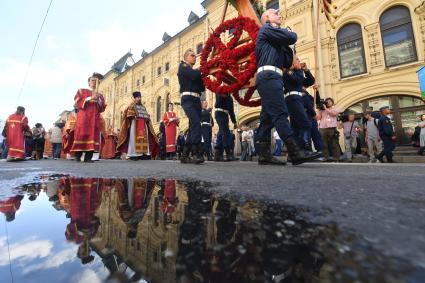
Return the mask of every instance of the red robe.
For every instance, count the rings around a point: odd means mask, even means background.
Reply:
[[[8,149],[8,158],[12,158],[23,159],[25,158],[25,138],[24,133],[30,131],[28,124],[28,120],[26,116],[22,114],[11,114],[7,120],[4,129],[3,134],[6,138]]]
[[[101,157],[103,159],[111,159],[115,158],[117,150],[116,151],[117,145],[117,136],[114,132],[110,130],[106,135],[105,138],[105,142],[103,148],[102,146]]]
[[[52,157],[52,145],[50,140],[50,136],[51,135],[47,134],[45,136],[44,150],[43,153],[43,157],[48,158]]]
[[[177,127],[179,124],[179,120],[176,120],[170,121],[171,118],[177,118],[177,117],[176,113],[172,112],[165,112],[163,116],[163,121],[165,125],[166,137],[166,152],[168,153],[172,153],[176,152],[176,141]]]
[[[152,158],[154,158],[159,155],[160,150],[157,137],[154,131],[151,120],[142,118],[137,118],[136,104],[134,102],[125,110],[124,114],[117,146],[117,151],[124,153],[128,153],[128,147],[130,136],[130,132],[132,120],[136,118],[136,129],[139,129],[138,126],[144,126],[145,122],[146,122],[147,129],[140,127],[142,131],[140,132],[148,131],[147,136],[147,141],[142,138],[138,145],[139,146],[146,149],[148,146],[150,150]],[[139,135],[144,137],[144,134]]]
[[[99,96],[98,100],[94,101],[89,99],[92,95],[92,91],[87,89],[80,89],[74,97],[75,104],[78,108],[77,119],[75,129],[73,146],[72,147],[71,152],[79,152],[92,151],[99,152],[100,148],[100,115],[105,109],[106,105],[102,95]]]
[[[72,115],[70,115],[66,123],[64,128],[62,130],[62,151],[66,154],[70,153],[74,140],[74,136],[76,121],[76,117]]]
[[[74,241],[78,243],[82,242],[83,238],[80,232],[85,232],[92,237],[96,234],[99,224],[94,220],[96,211],[100,205],[101,197],[100,182],[94,178],[80,179],[82,178],[70,178],[70,207],[71,223],[67,225],[66,236],[67,240]]]
[[[162,206],[162,210],[164,214],[168,214],[172,215],[176,208],[178,201],[176,194],[176,181],[174,180],[166,179],[165,182],[164,194]]]
[[[13,221],[15,217],[15,213],[19,210],[23,197],[22,195],[18,195],[5,200],[1,200],[0,203],[0,212],[4,213],[6,215],[7,221]]]

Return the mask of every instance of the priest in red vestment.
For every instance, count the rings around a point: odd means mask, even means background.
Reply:
[[[13,221],[15,219],[15,215],[18,210],[19,210],[21,204],[21,200],[25,197],[22,195],[17,195],[4,200],[0,200],[0,212],[2,212],[6,217],[6,221],[9,222]]]
[[[74,140],[71,152],[75,153],[75,157],[76,161],[81,161],[82,154],[84,153],[84,162],[92,162],[93,152],[100,152],[100,113],[104,112],[106,107],[103,95],[97,92],[98,81],[104,77],[99,74],[95,73],[88,79],[91,90],[87,89],[80,89],[77,93],[74,98],[75,105],[78,109],[74,136]]]
[[[71,153],[71,149],[73,145],[74,140],[74,136],[76,121],[76,111],[78,110],[73,110],[75,111],[72,111],[67,120],[63,129],[62,130],[62,149],[64,153],[64,154],[68,155],[69,153],[70,157],[73,157],[74,155],[75,154]]]
[[[141,102],[141,92],[134,92],[133,95],[134,100],[126,110],[125,110],[118,143],[118,151],[127,154],[127,159],[135,160],[144,159],[154,159],[159,153],[159,144],[153,128],[152,123],[145,107]]]
[[[77,255],[83,264],[91,262],[94,258],[90,253],[90,241],[95,235],[100,225],[99,219],[95,214],[101,203],[102,191],[102,180],[94,178],[88,178],[84,179],[80,178],[70,178],[70,215],[71,221],[67,226],[65,235],[67,240],[79,244]]]
[[[166,138],[166,150],[167,156],[168,158],[172,158],[175,156],[176,152],[176,142],[177,128],[179,125],[179,119],[176,114],[173,110],[173,103],[168,103],[167,108],[168,106],[168,111],[164,113],[163,117],[163,121],[165,126]]]
[[[139,179],[135,178],[133,179],[121,180],[116,183],[115,189],[117,193],[118,201],[118,212],[120,217],[127,227],[127,238],[134,239],[137,235],[138,225],[143,219],[145,214],[148,209],[155,184],[155,181],[151,179]]]
[[[2,133],[6,140],[8,148],[8,152],[7,161],[20,161],[25,160],[25,133],[31,132],[28,124],[28,120],[25,114],[25,107],[19,106],[14,114],[10,115],[6,121],[6,123]]]
[[[116,151],[117,145],[117,136],[113,131],[112,127],[109,127],[107,132],[105,134],[105,140],[103,148],[102,146],[101,157],[103,159],[113,159],[115,158],[117,154],[116,155],[117,149]]]
[[[176,192],[176,180],[168,179],[167,178],[164,182],[164,190],[162,204],[162,209],[164,216],[164,225],[168,225],[172,223],[173,221],[173,214],[177,207],[178,201],[178,200]]]

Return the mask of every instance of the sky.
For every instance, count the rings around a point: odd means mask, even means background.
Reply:
[[[137,62],[143,49],[149,52],[161,44],[164,31],[173,36],[188,25],[187,19],[191,10],[201,16],[204,12],[199,0],[124,0],[120,1],[82,0],[54,0],[46,20],[21,96],[19,94],[33,47],[42,22],[51,0],[0,0],[0,120],[4,120],[15,111],[18,105],[24,106],[31,126],[38,122],[48,129],[56,121],[63,110],[71,110],[74,96],[79,88],[87,87],[87,78],[94,71],[105,74],[118,59],[131,49],[134,58]]]

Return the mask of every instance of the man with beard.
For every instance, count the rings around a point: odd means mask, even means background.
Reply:
[[[119,137],[117,150],[127,154],[127,159],[135,160],[144,159],[150,159],[156,157],[159,153],[159,144],[153,128],[150,116],[141,101],[141,93],[137,91],[133,93],[134,101],[130,104],[124,112],[124,119],[121,126],[120,136]]]

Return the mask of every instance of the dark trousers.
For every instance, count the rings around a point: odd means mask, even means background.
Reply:
[[[211,149],[212,131],[212,127],[207,125],[202,125],[201,127],[202,131],[203,145],[203,152],[209,154],[211,153]]]
[[[196,145],[200,144],[202,139],[201,124],[201,114],[202,110],[200,98],[198,98],[191,96],[182,96],[181,100],[181,104],[184,111],[189,120],[189,129],[186,141],[186,144],[191,145]]]
[[[229,127],[229,117],[227,113],[220,111],[216,111],[215,114],[215,118],[219,128],[218,134],[217,136],[216,149],[221,150],[234,148],[232,146],[232,140],[231,133]]]
[[[308,134],[308,138],[309,142],[311,139],[313,143],[316,150],[319,151],[323,151],[323,142],[322,137],[319,130],[317,120],[313,119],[311,121],[311,130]]]
[[[384,155],[387,159],[387,161],[392,161],[393,157],[393,151],[395,148],[395,143],[392,139],[391,137],[384,137],[382,138],[383,144],[383,150],[378,156],[378,158],[382,158]]]
[[[4,139],[2,145],[1,144],[2,148],[2,153],[1,151],[0,159],[6,159],[8,154],[8,149],[6,141],[6,139]]]
[[[309,134],[311,130],[311,122],[309,118],[305,109],[303,101],[301,96],[297,95],[292,95],[285,98],[287,105],[290,117],[292,127],[298,144],[301,148],[308,149],[310,142],[309,138]]]
[[[61,143],[52,143],[53,154],[53,158],[60,158],[61,151],[62,145]]]
[[[340,159],[341,151],[340,149],[338,136],[336,128],[322,128],[321,130],[320,128],[321,137],[322,135],[324,145],[323,150],[323,154],[326,159],[329,159],[330,155],[329,150],[330,147],[331,149],[334,160],[338,161]]]
[[[258,142],[271,142],[271,131],[274,126],[278,134],[284,141],[289,137],[294,136],[288,118],[288,109],[284,98],[283,87],[284,87],[282,77],[278,74],[272,71],[263,71],[257,75],[256,80],[257,89],[262,101],[262,106],[260,116],[260,125],[258,131]]]

